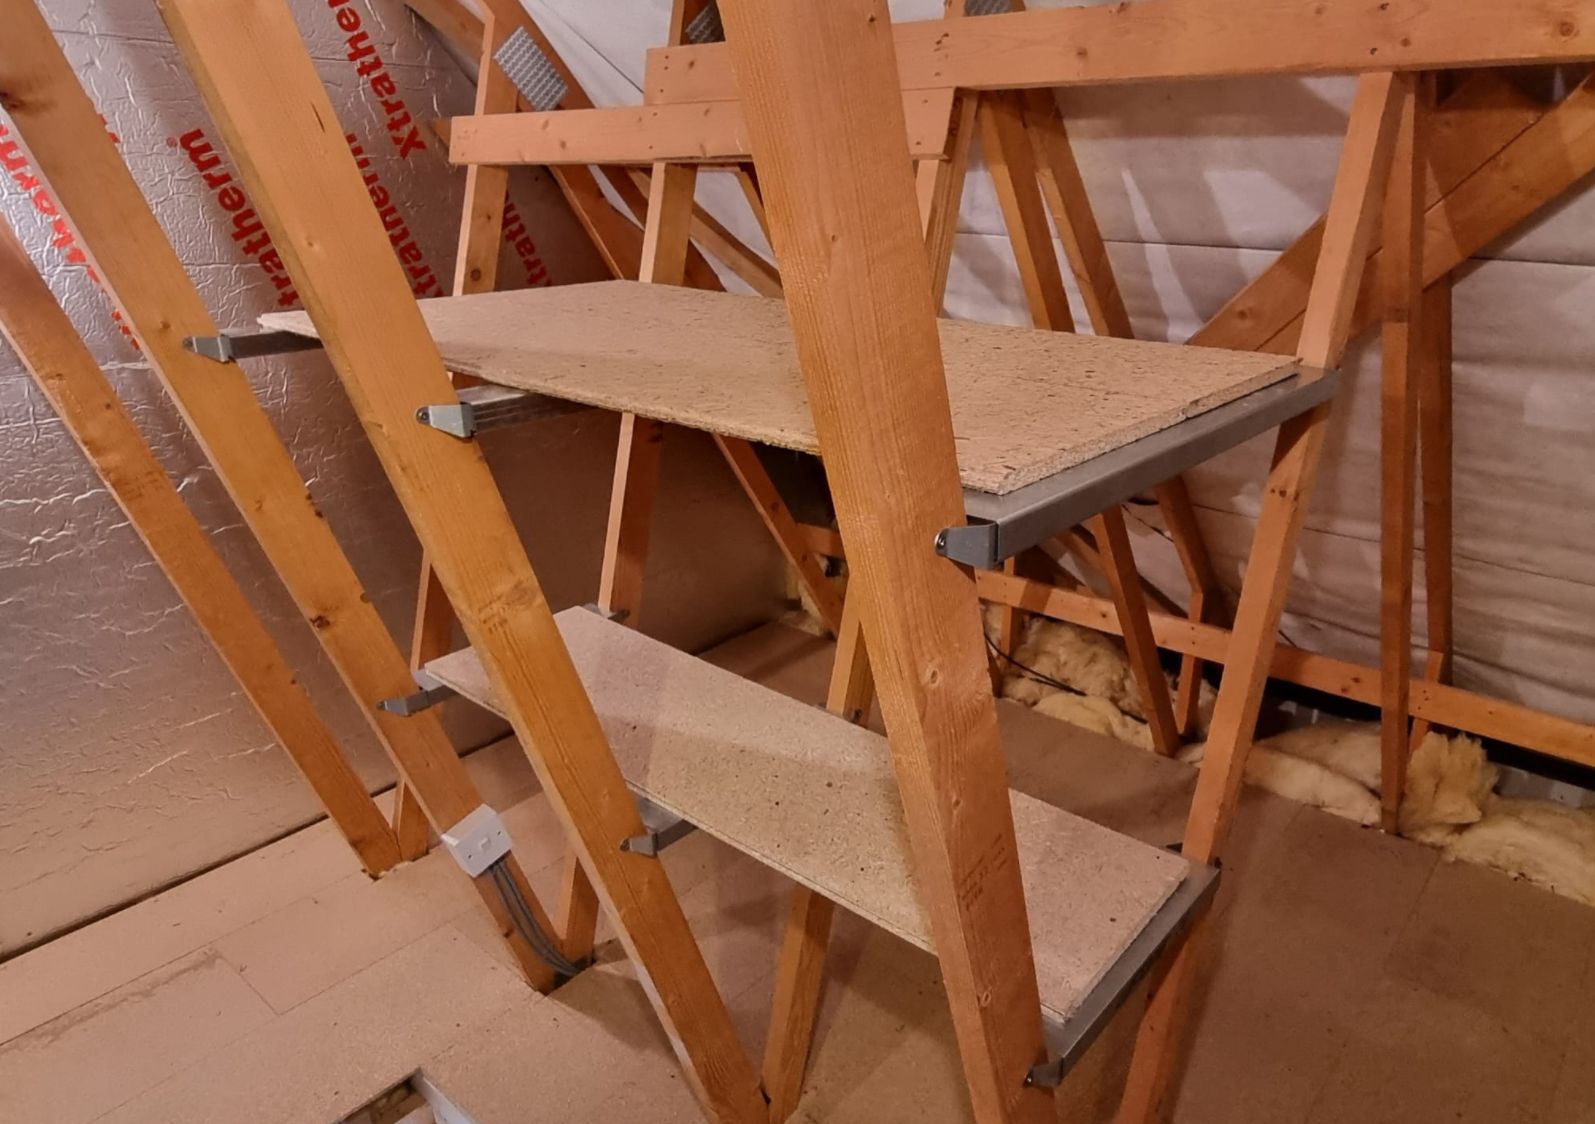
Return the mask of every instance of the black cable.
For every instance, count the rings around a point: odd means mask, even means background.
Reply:
[[[562,976],[573,977],[581,970],[579,965],[566,958],[540,926],[521,893],[513,875],[505,864],[505,857],[491,863],[488,869],[510,916],[515,929],[539,957]]]
[[[1014,667],[1022,674],[1042,684],[1083,697],[1088,697],[1084,691],[1045,675],[1022,663],[1001,649],[988,633],[984,638],[987,645],[995,655]]]

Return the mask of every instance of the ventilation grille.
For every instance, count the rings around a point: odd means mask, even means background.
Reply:
[[[688,42],[699,45],[725,41],[725,35],[717,3],[711,1],[695,16],[685,29],[685,37]]]
[[[539,48],[525,29],[517,27],[495,54],[494,59],[507,77],[534,111],[542,112],[558,108],[568,93],[567,84],[551,61]]]

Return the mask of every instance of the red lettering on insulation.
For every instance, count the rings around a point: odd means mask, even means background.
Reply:
[[[417,298],[442,294],[439,281],[410,232],[407,223],[390,193],[380,182],[380,175],[372,167],[371,157],[366,154],[353,133],[345,136],[378,215],[400,261],[409,276],[412,291]]]
[[[195,128],[178,138],[176,144],[182,148],[221,208],[230,216],[232,241],[239,244],[243,253],[261,267],[277,291],[277,306],[285,308],[297,307],[299,298],[288,273],[242,188],[222,165],[221,157],[206,138],[203,129]]]
[[[387,118],[386,127],[390,140],[403,158],[427,148],[418,124],[414,120],[387,69],[384,60],[371,43],[369,33],[362,29],[362,18],[358,9],[350,5],[348,0],[328,0],[328,7],[334,10],[334,17],[339,29],[347,34],[346,59],[356,65],[356,73],[365,80]]]
[[[28,156],[5,124],[0,121],[0,165],[11,177],[16,186],[29,198],[39,215],[49,221],[52,247],[61,252],[68,265],[85,265],[87,275],[106,295],[112,305],[111,316],[120,333],[135,350],[142,350],[123,313],[77,240],[75,232],[71,229],[53,197],[30,169]],[[116,134],[110,133],[113,143],[120,143]]]
[[[526,271],[526,283],[529,288],[551,284],[551,278],[530,234],[513,201],[506,200],[502,226],[503,239],[514,250]]]

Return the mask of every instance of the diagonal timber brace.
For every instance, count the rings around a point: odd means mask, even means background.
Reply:
[[[93,264],[122,310],[149,361],[374,730],[437,832],[453,826],[483,801],[434,713],[403,717],[377,711],[377,702],[411,690],[406,663],[317,506],[288,451],[242,373],[184,349],[185,337],[218,335],[217,328],[41,14],[30,0],[0,0],[0,19],[8,29],[0,60],[0,89],[17,130]],[[513,915],[494,886],[478,879],[476,886],[532,984],[551,987],[555,974],[513,930]],[[509,859],[511,874],[539,924],[546,923],[522,871]]]
[[[330,103],[286,8],[243,0],[169,0],[160,8],[295,281],[371,442],[411,519],[449,600],[456,610],[585,869],[593,878],[678,1054],[688,1083],[712,1117],[723,1120],[762,1121],[766,1103],[668,878],[658,862],[621,851],[621,843],[645,830],[479,448],[413,424],[415,409],[448,396],[452,385],[336,128]],[[245,52],[271,58],[270,68],[237,68],[226,63]]]

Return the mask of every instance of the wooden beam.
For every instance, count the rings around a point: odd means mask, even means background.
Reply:
[[[29,0],[0,0],[0,20],[7,29],[6,49],[0,52],[0,82],[14,126],[96,271],[124,312],[140,346],[232,498],[381,742],[439,830],[451,827],[483,802],[433,710],[406,717],[378,711],[377,701],[414,691],[407,664],[339,545],[247,379],[181,347],[185,336],[215,336],[218,330],[39,11]],[[553,972],[514,931],[509,913],[489,878],[475,884],[533,985],[551,986]],[[354,167],[330,108],[324,113],[329,143]],[[512,871],[534,912],[540,909],[517,864]],[[367,196],[362,220],[378,221]],[[253,48],[241,45],[235,57],[253,57]]]
[[[424,545],[556,813],[601,892],[682,1064],[685,1079],[711,1116],[723,1120],[760,1121],[765,1107],[753,1072],[661,864],[622,852],[621,841],[642,831],[641,821],[478,445],[415,424],[416,410],[450,395],[452,385],[336,126],[331,104],[286,8],[247,0],[168,0],[160,9],[281,253],[375,450]],[[272,59],[271,67],[237,67],[233,60],[252,56]]]
[[[394,834],[320,717],[271,636],[144,439],[137,426],[7,224],[0,219],[0,329],[199,624],[266,725],[300,771],[368,873],[378,875],[402,859]]]
[[[1381,434],[1381,600],[1380,615],[1382,828],[1395,832],[1406,777],[1409,737],[1415,520],[1417,384],[1421,374],[1422,241],[1427,117],[1421,75],[1406,72],[1396,79],[1401,116],[1383,208]]]
[[[644,197],[624,173],[624,168],[553,164],[549,170],[613,276],[630,279],[639,276],[642,232],[641,225],[646,212]],[[523,30],[560,76],[567,88],[559,109],[567,111],[593,110],[594,104],[574,74],[529,13],[517,0],[481,0],[482,5],[504,28],[506,35],[516,29]],[[697,287],[719,288],[716,277],[700,253],[689,247],[687,269],[688,282]],[[634,224],[612,205],[598,184],[601,176],[638,218]],[[529,113],[532,108],[522,100],[518,103]]]
[[[553,166],[549,170],[577,219],[613,276],[629,278],[637,276],[642,230],[608,203],[591,168]],[[479,55],[482,48],[484,21],[455,0],[404,0],[410,8],[466,55]],[[484,7],[508,32],[522,25],[557,66],[569,86],[566,104],[590,109],[591,104],[574,77],[524,10],[517,4],[486,0]],[[529,113],[531,107],[517,95],[516,105]]]
[[[740,103],[733,101],[657,106],[629,106],[522,113],[503,112],[493,116],[462,116],[452,119],[449,159],[454,164],[539,165],[647,165],[655,162],[726,163],[749,158],[747,129]],[[952,90],[906,93],[903,97],[910,149],[917,158],[939,159],[943,155]]]
[[[973,93],[956,93],[949,116],[946,160],[920,160],[916,170],[916,190],[931,269],[932,288],[938,312],[942,311],[954,247],[971,146],[974,138],[979,97]]]
[[[1328,409],[1322,408],[1282,429],[1250,559],[1232,641],[1233,654],[1227,663],[1187,837],[1189,858],[1209,862],[1219,851],[1240,786],[1243,759],[1251,740],[1279,615],[1282,611],[1292,557]],[[1309,298],[1301,348],[1303,361],[1312,367],[1329,368],[1338,364],[1344,348],[1368,242],[1376,224],[1375,192],[1382,190],[1389,171],[1401,102],[1394,74],[1366,75],[1359,83],[1331,201],[1317,274]]]
[[[646,209],[641,200],[647,190],[645,179],[640,189],[624,177],[606,176],[627,205],[637,210],[639,223],[631,222],[604,197],[592,168],[555,163],[548,168],[608,269],[616,277],[631,278],[639,276],[642,232],[640,225]],[[693,235],[760,293],[767,295],[772,273],[758,256],[752,253],[701,208],[694,208]],[[468,53],[478,53],[484,28],[482,20],[448,0],[419,0],[409,6]],[[591,102],[530,16],[516,5],[488,5],[506,27],[524,26],[564,74],[570,91],[564,104],[577,107],[554,111],[563,114],[595,112]],[[696,287],[719,288],[712,270],[695,247],[689,247],[688,276]],[[446,144],[452,143],[450,120],[436,122]],[[518,94],[515,103],[524,118],[533,112]],[[455,18],[462,11],[466,20]]]
[[[835,905],[821,894],[801,885],[794,888],[778,960],[771,1017],[762,1066],[762,1083],[769,1102],[770,1124],[780,1124],[793,1114],[799,1100],[823,984],[825,955]],[[857,592],[848,597],[837,633],[837,642],[826,707],[858,725],[867,721],[875,692],[862,629],[862,608]]]
[[[1190,588],[1185,614],[1192,621],[1204,623],[1223,616],[1224,593],[1196,517],[1195,506],[1183,477],[1177,476],[1157,486],[1154,491]],[[1204,680],[1204,660],[1185,654],[1181,659],[1174,709],[1176,727],[1182,736],[1189,737],[1198,731],[1202,684]]]
[[[500,163],[479,162],[466,169],[465,198],[453,289],[455,295],[492,291],[496,286],[500,244],[509,170]],[[477,115],[511,115],[520,96],[493,57],[508,37],[510,29],[489,12],[485,20],[478,65],[474,110]]]
[[[402,0],[417,16],[431,26],[447,41],[463,54],[469,57],[480,53],[483,34],[483,19],[458,0]]]
[[[720,6],[729,36],[810,402],[851,564],[854,595],[863,597],[864,630],[886,721],[919,887],[930,920],[976,1117],[991,1121],[1051,1119],[1051,1095],[1023,1084],[1028,1069],[1044,1057],[1038,997],[994,706],[986,676],[979,612],[969,578],[933,553],[935,532],[963,515],[948,401],[912,175],[884,0],[848,0],[816,6],[797,0],[725,0]]]
[[[941,20],[906,22],[893,28],[901,89],[1012,89],[1261,75],[1354,74],[1393,70],[1431,70],[1595,59],[1595,24],[1580,0],[1452,0],[1441,7],[1424,0],[1391,0],[1375,5],[1321,3],[1316,0],[1140,0],[1132,4],[1099,5],[996,14],[950,24]],[[643,99],[650,104],[730,100],[738,97],[730,50],[724,43],[650,50]]]
[[[627,624],[636,628],[640,620],[642,581],[659,471],[664,428],[663,423],[626,414],[622,418],[600,581],[599,605],[609,612],[623,613]],[[689,165],[656,164],[649,185],[650,192],[640,280],[653,283],[682,285],[697,171]]]
[[[800,1099],[824,977],[825,959],[835,906],[826,896],[800,884],[794,888],[784,927],[775,980],[770,1026],[767,1034],[762,1069],[762,1084],[769,1101],[770,1124],[781,1124],[793,1114]]]
[[[618,613],[629,627],[640,627],[643,579],[659,478],[665,426],[658,421],[622,413],[600,576],[598,605],[607,612]],[[693,166],[655,163],[650,180],[640,279],[651,283],[680,285],[684,282],[697,171]],[[590,956],[596,929],[599,901],[576,855],[566,859],[560,902],[561,934],[569,955]]]
[[[583,166],[554,166],[549,169],[576,217],[613,277],[632,278],[638,276],[641,257],[642,229],[616,210],[605,197],[593,169]]]
[[[756,171],[750,162],[745,162],[736,166],[733,173],[737,183],[765,239],[769,238],[768,222],[758,184]]]
[[[1100,335],[1133,339],[1134,332],[1053,91],[1032,90],[1024,93],[1026,128],[1035,149],[1042,193],[1050,211],[1094,331]],[[1221,604],[1221,591],[1184,479],[1177,476],[1153,489],[1191,590],[1187,609],[1192,619],[1201,620]],[[1196,729],[1202,666],[1194,657],[1184,657],[1181,665],[1178,697],[1174,708],[1176,732],[1188,736]],[[1160,698],[1165,692],[1160,675],[1156,681],[1141,676],[1142,690]],[[1155,725],[1162,720],[1162,704],[1153,709],[1149,703],[1148,715],[1155,718],[1154,737],[1160,748],[1167,741]],[[1138,634],[1144,632],[1144,627],[1126,630]]]
[[[1328,402],[1280,427],[1235,618],[1235,624],[1181,852],[1191,861],[1211,863],[1219,859],[1232,824],[1274,650],[1301,527],[1316,474],[1330,409]],[[1401,104],[1393,74],[1366,75],[1359,81],[1330,205],[1317,272],[1309,295],[1303,335],[1303,361],[1326,369],[1339,363],[1374,225],[1375,203],[1388,175]],[[1124,1095],[1117,1117],[1119,1124],[1146,1124],[1163,1118],[1187,1037],[1205,924],[1200,920],[1184,941],[1151,994],[1138,1036]]]
[[[616,464],[612,485],[597,604],[607,612],[624,614],[623,621],[636,628],[641,616],[641,588],[665,427],[659,422],[623,413],[621,420]]]
[[[977,113],[983,153],[1003,215],[1034,327],[1047,330],[1071,331],[1075,330],[1040,188],[1038,167],[1025,127],[1024,104],[1018,95],[981,95]]]
[[[835,634],[842,625],[842,597],[836,585],[826,577],[817,557],[804,546],[795,521],[775,485],[765,472],[753,444],[715,434],[713,438],[745,491],[754,501],[754,506],[811,600],[823,624]]]
[[[1315,474],[1329,415],[1327,404],[1281,426],[1235,620],[1235,625],[1181,852],[1195,861],[1210,863],[1218,859],[1233,820],[1273,651],[1298,535]],[[1174,955],[1168,969],[1153,989],[1139,1031],[1126,1088],[1116,1120],[1120,1124],[1149,1124],[1163,1119],[1186,1043],[1194,994],[1199,982],[1199,942],[1204,939],[1205,921],[1199,921]]]
[[[509,170],[481,164],[467,170],[452,290],[455,295],[493,291],[496,286]],[[411,668],[416,669],[452,650],[455,617],[429,562],[423,553],[411,647]],[[511,112],[518,102],[518,93],[493,59],[508,35],[505,25],[490,13],[477,23],[476,50],[479,56],[474,106],[477,114]],[[395,798],[394,824],[408,850],[424,852],[428,841],[425,821],[412,792],[401,782]],[[439,0],[430,0],[435,16],[446,17],[451,10]],[[456,386],[473,385],[480,380],[458,374],[452,375]]]
[[[1038,167],[1026,130],[1025,105],[1021,94],[968,95],[977,101],[976,117],[985,161],[1003,216],[1033,325],[1043,330],[1074,331],[1074,324],[1040,188]],[[1020,614],[1009,606],[1000,609],[991,674],[994,691],[999,689],[1023,626]],[[950,19],[961,17],[962,0],[955,0],[947,6]],[[1004,563],[1005,572],[1013,572],[1014,559]],[[938,279],[945,285],[945,265]]]
[[[554,166],[549,170],[577,219],[613,276],[627,278],[637,277],[641,251],[642,230],[613,207],[603,193],[593,170],[582,166]],[[497,20],[506,35],[518,28],[524,29],[547,57],[566,83],[567,93],[563,104],[570,108],[592,108],[592,104],[575,77],[521,5],[511,0],[483,0],[483,9]],[[482,21],[469,12],[462,20],[454,0],[418,0],[408,5],[452,40],[458,40],[467,55],[481,52]],[[529,111],[530,106],[518,97],[516,104]],[[474,39],[463,38],[474,33]]]
[[[1166,756],[1173,756],[1181,742],[1170,699],[1169,690],[1159,660],[1122,510],[1116,505],[1091,521],[1093,533],[1100,547],[1104,568],[1121,625],[1128,658],[1139,692],[1155,750]]]
[[[1352,313],[1359,294],[1378,213],[1368,200],[1369,181],[1382,186],[1391,163],[1400,104],[1393,73],[1368,75],[1359,81],[1319,253],[1313,284],[1308,296],[1299,348],[1304,364],[1325,369],[1337,366],[1349,338]]]
[[[1489,163],[1528,128],[1547,114],[1547,109],[1522,94],[1507,78],[1492,72],[1471,73],[1435,115],[1431,140],[1432,180],[1426,188],[1426,201],[1431,208],[1471,175]],[[1266,348],[1278,337],[1283,352],[1293,348],[1298,331],[1280,335],[1302,316],[1322,237],[1322,217],[1288,247],[1269,267],[1223,306],[1190,340],[1191,344],[1245,350]]]
[[[413,789],[401,777],[395,786],[394,805],[391,821],[391,829],[399,846],[401,858],[407,861],[413,861],[425,855],[430,848],[432,837],[425,810]]]
[[[1411,713],[1436,725],[1503,741],[1584,766],[1595,766],[1595,727],[1452,686],[1427,675],[1411,683]],[[1095,595],[996,572],[976,573],[977,592],[983,600],[1020,607],[1025,611],[1116,635],[1123,635],[1113,602]],[[1368,705],[1378,705],[1379,673],[1377,668],[1280,644],[1274,650],[1268,672],[1269,677]],[[1171,652],[1196,655],[1206,661],[1223,665],[1231,645],[1231,632],[1224,627],[1191,621],[1172,614],[1153,612],[1148,615],[1158,647]]]
[[[645,227],[648,208],[647,172],[634,167],[603,166],[597,170],[621,200],[623,208],[629,211],[639,225]],[[688,287],[716,291],[724,290],[719,278],[697,246],[688,243],[685,271],[685,283]],[[694,215],[702,214],[701,209],[694,207]],[[639,270],[627,277],[640,276],[640,260]]]
[[[508,167],[474,163],[467,170],[465,206],[455,285],[456,295],[496,289],[504,201],[508,186]],[[579,861],[568,856],[563,873],[556,924],[562,954],[573,963],[581,964],[591,958],[599,908],[596,891]],[[500,17],[488,5],[479,62],[474,112],[479,115],[509,114],[514,112],[520,96],[496,60],[496,54],[519,21]],[[646,230],[641,253],[646,264],[652,252]],[[428,564],[423,590],[435,586]],[[446,649],[427,653],[427,660],[446,654]],[[459,375],[450,375],[458,386],[462,381]],[[446,606],[445,596],[437,600]]]
[[[686,279],[686,261],[697,176],[696,169],[688,165],[659,163],[653,165],[649,189],[640,280],[659,284],[682,285]]]
[[[691,227],[691,236],[706,252],[723,264],[760,296],[780,297],[782,292],[779,274],[775,266],[730,233],[726,227],[701,208],[695,207]]]
[[[1423,250],[1425,287],[1450,274],[1454,268],[1581,181],[1595,166],[1595,76],[1589,76],[1495,157],[1457,185],[1426,215]]]
[[[995,649],[989,654],[989,667],[993,693],[1000,696],[1003,683],[1021,639],[1024,617],[1016,607],[998,606],[995,636],[988,636],[990,646]],[[1000,568],[1001,572],[1007,574],[1017,574],[1017,559],[1011,557],[1003,562]]]
[[[808,550],[814,553],[841,560],[845,558],[840,534],[833,529],[800,522],[797,526],[798,536]]]
[[[1449,660],[1438,652],[1430,651],[1425,660],[1422,678],[1426,681],[1436,683],[1445,683],[1450,677]],[[1408,742],[1408,755],[1416,751],[1436,724],[1429,719],[1418,715],[1413,707],[1413,717]],[[1412,691],[1409,683],[1409,697]]]
[[[1595,77],[1588,77],[1564,99],[1427,211],[1424,227],[1424,280],[1426,289],[1571,188],[1595,168]],[[1376,260],[1366,264],[1363,294],[1351,322],[1354,335],[1377,322]],[[1263,349],[1285,355],[1297,350],[1298,321],[1279,331]]]
[[[953,90],[945,140],[946,159],[939,161],[923,160],[916,165],[916,196],[930,262],[933,295],[938,314],[943,310],[969,158],[977,125],[980,97],[976,92]],[[955,19],[965,16],[966,0],[944,0],[944,18]],[[1005,627],[1014,625],[1018,619],[1011,615],[1004,620]]]
[[[1422,497],[1426,612],[1429,650],[1443,660],[1447,676],[1454,652],[1453,603],[1453,531],[1452,284],[1444,277],[1424,292],[1422,350],[1418,379],[1421,493]]]
[[[1023,94],[1026,130],[1034,148],[1041,189],[1077,283],[1090,323],[1097,334],[1133,339],[1130,321],[1061,115],[1052,92],[1036,90]]]

